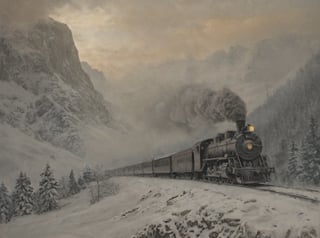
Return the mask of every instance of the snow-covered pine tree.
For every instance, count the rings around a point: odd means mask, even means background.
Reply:
[[[297,156],[297,168],[299,172],[297,178],[296,178],[298,182],[304,182],[304,171],[303,164],[304,158],[306,151],[305,153],[306,148],[304,139],[303,139],[298,149]]]
[[[27,174],[20,172],[19,176],[16,182],[14,193],[14,200],[15,212],[14,210],[15,215],[20,216],[32,214],[34,202],[33,199],[33,194],[34,190],[31,184],[30,178],[25,175]]]
[[[83,178],[85,182],[85,183],[89,183],[93,181],[94,179],[94,171],[88,166],[86,166],[83,172]]]
[[[78,180],[78,184],[80,188],[81,189],[85,189],[86,187],[86,185],[84,180],[81,175],[80,177],[79,175]]]
[[[33,197],[34,201],[34,205],[33,210],[36,212],[38,212],[40,208],[40,199],[39,190],[38,190],[34,192],[34,196]]]
[[[65,198],[69,196],[69,192],[68,183],[67,179],[63,176],[59,181],[59,186],[58,190],[59,198]]]
[[[44,171],[41,174],[41,180],[39,186],[39,213],[47,212],[48,211],[55,210],[58,206],[57,202],[58,194],[57,190],[59,185],[57,181],[54,177],[53,173],[49,165],[50,164],[47,164]]]
[[[74,171],[72,169],[69,176],[69,194],[72,195],[76,194],[80,192],[80,187],[78,185],[74,175]]]
[[[295,142],[293,140],[290,145],[288,155],[289,155],[288,162],[288,179],[290,183],[291,183],[297,180],[297,175],[298,177],[300,170],[299,172],[298,165],[298,149]]]
[[[8,191],[4,183],[1,183],[0,188],[0,223],[6,223],[10,221],[13,215],[12,206],[12,201],[8,193]]]
[[[308,131],[304,141],[303,140],[302,149],[302,153],[301,157],[302,167],[303,170],[301,176],[303,182],[311,184],[316,184],[316,185],[320,184],[320,138],[318,130],[318,125],[316,120],[312,117],[311,117]]]

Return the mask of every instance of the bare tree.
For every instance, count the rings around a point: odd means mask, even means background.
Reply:
[[[93,176],[93,181],[90,186],[91,202],[91,203],[95,203],[100,201],[103,197],[109,196],[117,193],[118,189],[118,185],[115,184],[110,181],[109,180],[110,176],[106,175],[104,171],[102,166],[98,166],[94,168]]]
[[[104,178],[103,166],[96,166],[93,172],[93,180],[94,186],[90,186],[91,199],[91,203],[99,202],[102,196],[101,195],[101,188],[102,182]]]

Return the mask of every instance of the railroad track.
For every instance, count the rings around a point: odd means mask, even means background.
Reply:
[[[221,183],[210,180],[204,179],[197,179],[199,180],[194,180],[196,181],[209,183],[221,185],[232,186],[247,188],[255,190],[277,194],[283,196],[290,197],[296,199],[302,200],[313,203],[318,204],[320,204],[320,200],[316,198],[314,198],[301,194],[297,194],[290,192],[282,191],[278,191],[274,189],[293,189],[301,191],[309,192],[320,193],[320,191],[312,189],[293,188],[282,186],[267,184],[251,185],[232,184],[228,183]],[[188,178],[179,178],[185,180]]]
[[[192,179],[185,177],[176,178],[166,177],[156,177],[159,178],[165,178],[183,180],[191,180],[201,182],[209,183],[219,185],[230,186],[241,187],[249,189],[257,190],[265,192],[267,192],[297,199],[309,202],[316,204],[320,204],[320,200],[318,198],[314,198],[301,194],[296,194],[292,192],[280,191],[274,190],[277,189],[293,189],[301,191],[317,193],[320,193],[320,191],[312,189],[292,188],[288,187],[269,184],[249,185],[234,184],[228,183],[221,183],[205,179]]]
[[[308,188],[295,187],[291,187],[279,185],[275,185],[269,184],[268,185],[281,188],[288,189],[293,189],[297,190],[310,192],[315,193],[319,193],[320,195],[320,190]]]
[[[320,191],[312,189],[293,188],[269,184],[249,185],[234,184],[222,183],[222,184],[211,181],[209,181],[205,180],[205,181],[210,183],[223,185],[240,187],[247,188],[255,190],[263,191],[264,192],[268,192],[297,199],[306,201],[317,204],[320,204],[320,200],[317,198],[313,198],[306,195],[294,193],[292,192],[280,191],[274,190],[277,189],[293,189],[301,191],[317,193],[320,193]]]
[[[284,196],[290,197],[296,199],[304,200],[312,203],[319,204],[320,204],[320,200],[316,198],[312,198],[308,196],[301,194],[295,194],[291,192],[279,191],[275,191],[277,190],[272,189],[272,184],[271,186],[261,187],[248,187],[250,188],[261,191],[268,192],[281,195]],[[279,188],[281,188],[280,186]],[[305,191],[307,191],[306,189]]]

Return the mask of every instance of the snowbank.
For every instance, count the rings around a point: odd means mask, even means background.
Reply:
[[[96,204],[90,205],[89,194],[86,190],[72,198],[62,201],[63,209],[43,215],[34,215],[18,218],[6,225],[0,225],[1,238],[35,238],[39,237],[43,238],[104,237],[112,238],[145,237],[275,237],[320,237],[320,205],[310,202],[263,191],[257,191],[251,188],[244,188],[231,186],[217,185],[193,181],[147,178],[128,178],[124,177],[111,179],[121,187],[117,195],[108,197]]]

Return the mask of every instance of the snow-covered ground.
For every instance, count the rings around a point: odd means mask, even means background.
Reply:
[[[0,182],[4,182],[9,188],[12,191],[20,171],[25,172],[31,179],[33,186],[37,187],[40,177],[40,173],[44,170],[46,163],[49,163],[53,171],[56,178],[59,179],[60,177],[69,175],[71,168],[78,172],[79,172],[84,168],[87,162],[75,155],[63,149],[55,147],[52,145],[43,141],[39,141],[23,133],[17,129],[5,124],[0,124]]]
[[[148,237],[240,237],[284,237],[288,238],[299,237],[320,237],[320,204],[263,191],[259,191],[249,188],[211,184],[196,181],[176,180],[153,178],[121,177],[111,179],[120,186],[119,193],[113,196],[107,197],[98,203],[90,205],[89,191],[85,190],[71,198],[61,201],[62,209],[42,215],[33,215],[17,218],[12,223],[0,225],[0,238],[73,238],[77,237],[90,238],[109,238]],[[316,192],[314,196],[320,199],[320,194]]]

